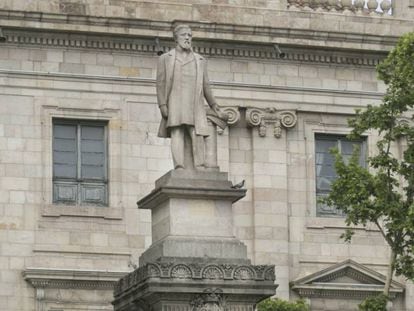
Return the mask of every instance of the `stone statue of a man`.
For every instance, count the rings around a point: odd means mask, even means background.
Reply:
[[[220,111],[211,90],[207,74],[206,61],[202,56],[192,51],[192,31],[188,25],[180,25],[175,28],[173,33],[176,44],[176,48],[160,56],[157,69],[157,100],[162,117],[158,137],[171,137],[171,147],[174,165],[174,169],[202,169],[206,168],[205,153],[205,140],[212,133],[211,127],[208,123],[205,102],[210,106],[212,111],[221,119],[226,119],[227,115]]]

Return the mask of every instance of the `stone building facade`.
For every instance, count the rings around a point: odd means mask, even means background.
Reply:
[[[247,196],[233,207],[234,234],[247,245],[249,256],[254,264],[276,264],[277,296],[286,299],[306,298],[314,310],[354,310],[363,297],[381,290],[387,265],[388,248],[375,228],[359,228],[352,244],[344,244],[339,237],[345,228],[343,217],[336,212],[317,205],[316,197],[326,193],[331,175],[327,146],[340,145],[345,154],[350,147],[344,136],[349,132],[346,121],[355,109],[380,102],[386,88],[376,77],[375,66],[395,44],[399,36],[414,29],[414,1],[407,0],[382,1],[382,9],[376,1],[276,0],[171,0],[157,1],[121,0],[0,0],[0,119],[0,310],[14,311],[111,310],[113,283],[135,267],[140,254],[151,244],[150,213],[137,209],[136,201],[151,191],[155,180],[173,167],[168,140],[156,137],[160,115],[156,104],[155,77],[157,54],[174,46],[170,29],[183,21],[192,27],[195,50],[209,59],[209,75],[217,101],[230,114],[230,127],[218,133],[219,162],[222,171],[229,172],[232,182],[246,181]],[[393,310],[414,310],[414,284],[397,278],[392,287]],[[375,133],[368,133],[361,143],[366,154],[372,154],[376,138]]]

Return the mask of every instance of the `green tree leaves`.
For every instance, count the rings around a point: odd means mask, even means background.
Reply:
[[[397,45],[377,68],[379,76],[387,86],[386,94],[381,105],[377,106],[368,105],[366,109],[356,111],[355,117],[349,120],[349,126],[353,129],[349,137],[355,139],[365,135],[368,131],[379,133],[379,139],[376,144],[376,154],[367,159],[368,164],[367,168],[360,167],[356,151],[347,164],[336,149],[332,151],[336,159],[335,166],[338,178],[332,185],[332,192],[322,201],[331,206],[335,206],[346,213],[346,222],[347,226],[366,225],[371,222],[377,226],[391,249],[390,270],[384,292],[387,296],[393,273],[401,274],[410,279],[414,279],[414,121],[413,117],[414,95],[414,33],[405,34],[399,41]],[[342,236],[347,242],[352,239],[352,229],[350,228]],[[403,150],[402,156],[398,156],[394,150]]]
[[[257,310],[260,311],[309,311],[310,309],[309,307],[304,300],[299,300],[295,302],[291,302],[279,299],[273,299],[269,298],[260,302],[257,306]]]

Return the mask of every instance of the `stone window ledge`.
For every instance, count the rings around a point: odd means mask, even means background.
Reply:
[[[306,219],[306,228],[309,229],[338,229],[342,230],[350,228],[352,229],[370,231],[379,231],[379,229],[373,224],[369,224],[365,227],[361,225],[362,226],[352,226],[348,227],[345,222],[345,218],[323,217],[311,217]]]
[[[113,220],[123,220],[122,211],[120,208],[110,207],[83,206],[78,206],[60,205],[55,204],[42,207],[42,216],[47,217],[54,217],[69,216],[80,217],[101,218]]]

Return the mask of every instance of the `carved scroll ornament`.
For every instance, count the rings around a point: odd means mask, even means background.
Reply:
[[[274,108],[267,108],[263,109],[255,108],[248,108],[246,112],[246,121],[249,126],[254,127],[258,127],[259,131],[259,136],[263,137],[266,136],[267,126],[272,123],[273,127],[273,133],[276,138],[280,138],[282,134],[282,127],[286,128],[290,128],[295,126],[297,121],[297,117],[295,111],[283,110],[279,111]]]

